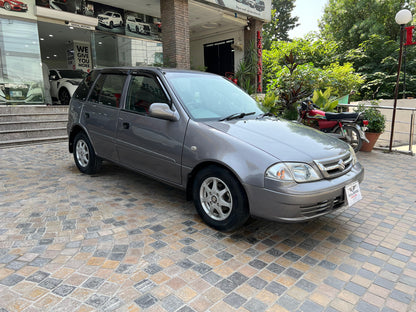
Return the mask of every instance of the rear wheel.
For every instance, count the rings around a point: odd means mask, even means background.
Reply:
[[[11,6],[8,2],[4,2],[4,9],[8,11],[12,10],[11,9]]]
[[[357,152],[361,149],[362,145],[362,140],[359,131],[355,127],[349,126],[343,126],[344,132],[343,136],[342,134],[342,139],[352,146],[355,152]],[[338,128],[336,131],[337,134],[341,134],[341,128]]]
[[[243,225],[247,220],[249,216],[249,212],[248,203],[245,192],[237,179],[228,171],[219,167],[211,166],[201,170],[195,177],[193,185],[193,199],[197,211],[206,224],[220,231],[231,231]]]
[[[73,154],[75,163],[79,170],[83,173],[89,174],[93,174],[97,172],[101,167],[102,162],[100,158],[96,156],[93,148],[86,134],[81,132],[75,136],[73,144],[74,148]]]

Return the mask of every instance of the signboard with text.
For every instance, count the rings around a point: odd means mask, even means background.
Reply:
[[[71,45],[67,52],[67,57],[69,68],[74,69],[80,69],[88,73],[91,69],[91,50],[89,42],[73,41],[73,45]]]
[[[242,13],[246,15],[251,16],[267,21],[271,21],[271,0],[204,0],[204,1],[222,6],[236,12]]]

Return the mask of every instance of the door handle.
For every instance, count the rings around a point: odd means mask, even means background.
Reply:
[[[123,124],[122,124],[124,129],[129,129],[130,124],[127,122],[123,122]]]

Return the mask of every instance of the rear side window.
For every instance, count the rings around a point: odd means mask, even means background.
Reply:
[[[91,89],[91,87],[98,75],[98,72],[96,71],[92,71],[94,72],[89,73],[85,79],[84,79],[76,90],[73,96],[75,98],[81,100],[86,100],[87,97],[90,89]]]
[[[137,76],[132,76],[129,87],[127,96],[126,105],[126,109],[129,110],[145,114],[147,114],[149,110],[150,105],[154,103],[169,103],[168,99],[165,94],[162,88],[154,78],[147,76],[143,76],[139,75]]]
[[[120,101],[125,80],[127,76],[118,74],[102,74],[98,79],[94,87],[90,96],[90,101],[101,104],[114,107],[120,107]]]

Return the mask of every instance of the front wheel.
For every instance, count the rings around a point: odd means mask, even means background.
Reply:
[[[68,91],[68,90],[63,88],[63,89],[60,90],[59,95],[59,100],[62,106],[63,105],[69,105],[69,104],[71,97]]]
[[[343,141],[344,140],[345,141],[350,145],[351,145],[355,152],[357,152],[361,149],[362,145],[362,140],[359,131],[355,127],[349,126],[343,126],[344,134],[342,134],[341,133],[341,128],[338,128],[336,131],[337,134],[341,134]]]
[[[206,224],[220,231],[231,231],[241,226],[247,221],[249,214],[248,201],[244,190],[237,179],[227,170],[215,166],[211,166],[201,170],[195,177],[193,185],[193,199],[197,211]]]
[[[73,142],[74,150],[73,152],[75,164],[82,173],[93,174],[97,172],[101,167],[102,162],[100,158],[96,156],[93,147],[86,134],[80,131],[75,137]]]

